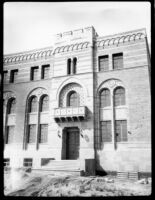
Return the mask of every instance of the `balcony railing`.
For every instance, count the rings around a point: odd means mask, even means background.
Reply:
[[[86,119],[87,114],[87,110],[85,106],[81,106],[79,107],[71,107],[59,108],[55,108],[54,113],[54,117],[56,122],[61,122],[76,121],[81,121],[85,119]]]

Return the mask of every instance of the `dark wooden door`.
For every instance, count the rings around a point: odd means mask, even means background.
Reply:
[[[67,130],[66,145],[66,159],[73,160],[78,159],[79,157],[79,130],[77,129],[69,129]]]

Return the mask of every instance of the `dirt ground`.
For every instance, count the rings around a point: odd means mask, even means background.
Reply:
[[[118,180],[117,178],[110,176],[92,176],[82,177],[71,175],[54,175],[35,173],[27,173],[23,171],[13,171],[12,169],[11,173],[4,173],[4,195],[7,196],[49,196],[47,197],[56,196],[136,196],[151,195],[151,183],[146,184],[142,184],[136,181],[124,180]]]

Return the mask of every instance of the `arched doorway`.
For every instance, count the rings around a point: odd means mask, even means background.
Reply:
[[[75,160],[79,158],[79,149],[80,139],[79,128],[77,127],[66,127],[68,128],[64,128],[63,132],[62,141],[62,159],[69,160]]]

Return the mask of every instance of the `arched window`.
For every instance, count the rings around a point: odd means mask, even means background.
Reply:
[[[13,98],[11,98],[8,102],[8,114],[11,114],[15,113],[16,104],[16,100]]]
[[[67,74],[71,74],[71,59],[68,59],[67,62]]]
[[[37,112],[37,98],[38,97],[34,96],[30,99],[29,104],[29,110],[30,114],[32,112]]]
[[[46,95],[41,98],[40,107],[41,105],[40,110],[42,112],[50,110],[49,109],[49,97]]]
[[[79,104],[79,99],[78,94],[74,91],[73,91],[69,93],[68,98],[68,106],[73,107],[77,107]]]
[[[73,74],[76,74],[77,61],[77,60],[76,56],[74,59],[73,57]]]
[[[114,92],[114,105],[117,106],[121,105],[125,105],[125,89],[121,87],[119,87],[115,89]]]
[[[100,94],[100,106],[101,108],[106,107],[111,105],[110,96],[110,91],[107,89],[103,89]]]

